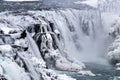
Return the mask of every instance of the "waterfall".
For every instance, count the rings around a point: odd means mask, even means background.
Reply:
[[[38,13],[33,13],[37,16],[41,15],[43,16],[53,23],[58,31],[60,32],[61,36],[61,43],[62,49],[65,53],[69,53],[67,54],[72,57],[73,55],[77,60],[84,61],[96,61],[100,59],[101,57],[99,56],[105,56],[106,49],[105,42],[106,38],[106,34],[104,28],[101,24],[101,15],[98,10],[80,10],[70,9],[66,9],[64,10],[60,10],[42,11],[38,11]],[[32,12],[31,10],[30,13],[32,13]]]
[[[42,60],[43,60],[41,56],[40,54],[41,54],[38,48],[38,47],[32,37],[29,33],[28,31],[27,33],[27,37],[29,41],[30,49],[31,50],[33,55]],[[43,61],[43,62],[44,62],[45,61]]]
[[[85,65],[81,62],[97,62],[102,63],[105,59],[107,48],[107,35],[105,27],[104,28],[103,23],[101,20],[101,13],[97,10],[87,10],[67,9],[55,9],[51,10],[34,11],[20,12],[4,12],[0,14],[1,15],[0,20],[0,24],[3,28],[0,27],[2,38],[0,42],[4,47],[7,42],[9,49],[7,50],[1,48],[1,53],[4,58],[5,56],[11,60],[21,69],[25,72],[25,76],[28,72],[29,73],[26,80],[30,80],[28,79],[35,80],[49,80],[54,78],[54,80],[61,80],[58,73],[57,75],[53,70],[73,71],[77,73],[89,75],[90,71],[87,73],[82,70],[86,69]],[[6,76],[6,73],[2,74]],[[4,29],[7,28],[7,31]],[[58,79],[55,78],[58,77]]]

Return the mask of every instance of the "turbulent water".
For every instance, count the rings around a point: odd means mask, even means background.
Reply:
[[[69,74],[69,73],[66,74],[70,75],[78,80],[120,80],[119,75],[120,75],[120,71],[114,70],[111,66],[98,64],[99,63],[86,63],[86,66],[89,67],[90,70],[96,74],[97,75],[93,77],[91,76],[81,76],[77,74],[73,73]]]

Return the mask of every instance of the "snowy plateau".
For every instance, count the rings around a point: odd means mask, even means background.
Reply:
[[[4,3],[3,11],[0,11],[0,80],[120,80],[120,37],[120,7],[119,9],[120,1],[118,0],[83,0],[81,1],[75,0],[72,5],[85,5],[84,9],[80,9],[72,7],[65,7],[60,8],[60,6],[56,8],[49,8],[45,9],[46,7],[42,9],[38,10],[6,10],[8,8],[4,6],[9,4],[9,0],[5,3]],[[96,64],[101,66],[103,67],[96,67]],[[18,5],[23,4],[21,3],[17,3]],[[93,70],[93,67],[95,67],[96,70]],[[109,67],[111,69],[105,69]],[[76,77],[77,74],[80,77]],[[106,71],[105,73],[104,68]],[[116,73],[117,75],[113,74]],[[102,73],[99,72],[102,71]]]

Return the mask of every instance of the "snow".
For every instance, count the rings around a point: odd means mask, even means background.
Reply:
[[[118,35],[110,46],[110,47],[109,46],[108,59],[109,59],[111,64],[116,65],[116,66],[118,65],[117,63],[120,62],[120,36]],[[117,65],[116,64],[117,64]]]
[[[76,4],[86,4],[96,8],[98,7],[98,0],[88,0],[84,1],[80,1],[74,2]]]
[[[35,57],[32,57],[31,59],[34,65],[37,64],[41,65],[40,66],[45,68],[46,66],[45,62],[44,62],[39,59]]]
[[[12,47],[9,45],[0,45],[0,51],[8,52],[12,50]]]
[[[7,27],[1,26],[0,30],[1,29],[4,33],[4,34],[8,34],[9,32],[13,30],[13,29]]]

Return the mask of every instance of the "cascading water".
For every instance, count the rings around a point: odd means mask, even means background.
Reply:
[[[49,10],[33,11],[25,11],[19,12],[11,11],[1,12],[0,15],[0,38],[1,36],[0,43],[0,64],[1,62],[0,69],[0,73],[2,77],[7,79],[10,80],[75,80],[70,77],[63,75],[58,74],[56,70],[69,71],[76,72],[77,74],[84,75],[88,75],[95,76],[95,74],[91,73],[92,72],[86,70],[87,69],[94,69],[89,67],[89,64],[87,64],[87,68],[82,62],[93,63],[105,64],[105,67],[108,67],[108,64],[106,62],[107,49],[109,44],[111,40],[107,40],[109,39],[109,34],[112,35],[116,34],[118,35],[119,30],[115,29],[116,30],[111,30],[112,32],[109,31],[110,26],[109,23],[111,24],[115,21],[108,22],[104,10],[109,9],[110,9],[111,12],[111,8],[104,6],[105,2],[103,5],[99,6],[100,10],[94,9],[87,10],[67,9],[53,9]],[[96,77],[94,78],[87,78],[90,80],[98,80],[100,79],[94,79],[97,78],[103,79],[102,77],[106,77],[104,79],[107,80],[107,79],[111,80],[110,76],[106,75],[106,72],[102,72],[106,76],[97,75],[97,71],[92,70],[96,75]],[[82,76],[80,76],[80,79],[87,80]],[[91,64],[96,70],[96,65],[92,64]],[[101,71],[101,68],[97,67],[97,69]],[[12,70],[14,67],[17,71]],[[114,20],[118,19],[118,15]],[[112,80],[114,75],[113,76],[110,72],[110,75],[112,75]],[[10,74],[10,72],[14,73],[15,74]],[[111,53],[110,53],[108,54],[115,55]],[[112,46],[112,51],[114,46]],[[116,23],[115,25],[119,26]],[[110,18],[111,20],[111,16],[109,16]],[[110,58],[114,58],[112,57],[110,56]],[[19,75],[19,79],[17,79],[18,77]],[[109,6],[110,2],[108,5]]]
[[[35,14],[38,15],[36,16],[41,15],[45,17],[53,23],[54,23],[54,26],[58,29],[60,33],[62,38],[61,42],[63,42],[63,44],[61,44],[63,49],[62,50],[66,53],[67,53],[71,56],[73,56],[79,60],[86,61],[96,61],[100,59],[100,56],[103,56],[105,52],[105,47],[103,47],[107,44],[105,44],[106,34],[104,31],[104,29],[101,23],[101,20],[99,11],[95,10],[91,10],[89,11],[85,10],[81,10],[65,9],[67,10],[47,11],[42,11],[40,12],[38,11],[39,14]]]
[[[53,72],[50,70],[49,69],[63,70],[72,71],[82,74],[90,75],[95,76],[90,71],[86,72],[81,72],[85,66],[83,63],[72,58],[73,55],[74,54],[69,52],[70,48],[74,49],[73,50],[72,52],[77,51],[74,53],[78,54],[77,50],[80,49],[80,45],[77,45],[78,42],[80,43],[80,41],[75,41],[74,36],[80,38],[77,34],[79,34],[78,30],[77,33],[74,32],[78,29],[82,31],[83,31],[83,33],[81,32],[79,33],[86,35],[92,35],[93,37],[93,34],[89,33],[89,29],[88,32],[84,32],[84,29],[78,28],[78,23],[80,19],[82,19],[79,15],[74,13],[75,12],[79,12],[80,14],[79,10],[75,10],[69,9],[68,10],[52,11],[47,11],[49,12],[44,11],[31,11],[18,13],[16,12],[9,12],[1,13],[0,21],[1,27],[2,25],[1,32],[1,36],[3,36],[3,39],[1,40],[1,53],[4,54],[3,57],[6,56],[15,62],[16,62],[16,65],[23,69],[23,72],[29,73],[28,75],[28,79],[37,80],[41,80],[41,79],[45,80],[54,79],[52,78],[59,80],[57,79],[64,80],[59,77],[62,75],[58,75]],[[72,22],[71,23],[72,19],[69,20],[69,16],[72,15],[74,19],[77,18],[78,22]],[[2,47],[5,46],[6,42],[8,45],[8,47],[10,47],[7,51],[3,48]],[[54,14],[60,16],[54,19]],[[66,15],[66,11],[70,13],[70,15],[68,16]],[[50,14],[50,15],[47,19],[45,15],[47,15],[46,14]],[[83,23],[89,25],[87,21],[86,23],[83,19]],[[5,73],[2,74],[8,79],[10,79],[5,76],[7,74]],[[13,76],[12,78],[15,80],[17,79]],[[66,35],[67,31],[70,35]],[[63,28],[64,24],[66,27]],[[51,17],[51,21],[49,18]],[[56,20],[53,22],[52,20]],[[10,14],[9,15],[9,16],[6,15]],[[61,20],[58,19],[60,19],[61,16]],[[90,18],[88,17],[87,17],[88,19]],[[56,19],[57,19],[59,20],[57,21]],[[63,25],[60,24],[64,23],[63,24]],[[75,59],[77,57],[76,55]],[[7,75],[10,76],[10,74]],[[67,77],[67,78],[71,79],[68,77]],[[44,15],[43,12],[45,13]],[[67,41],[68,39],[68,43]],[[36,40],[36,44],[35,42]]]

